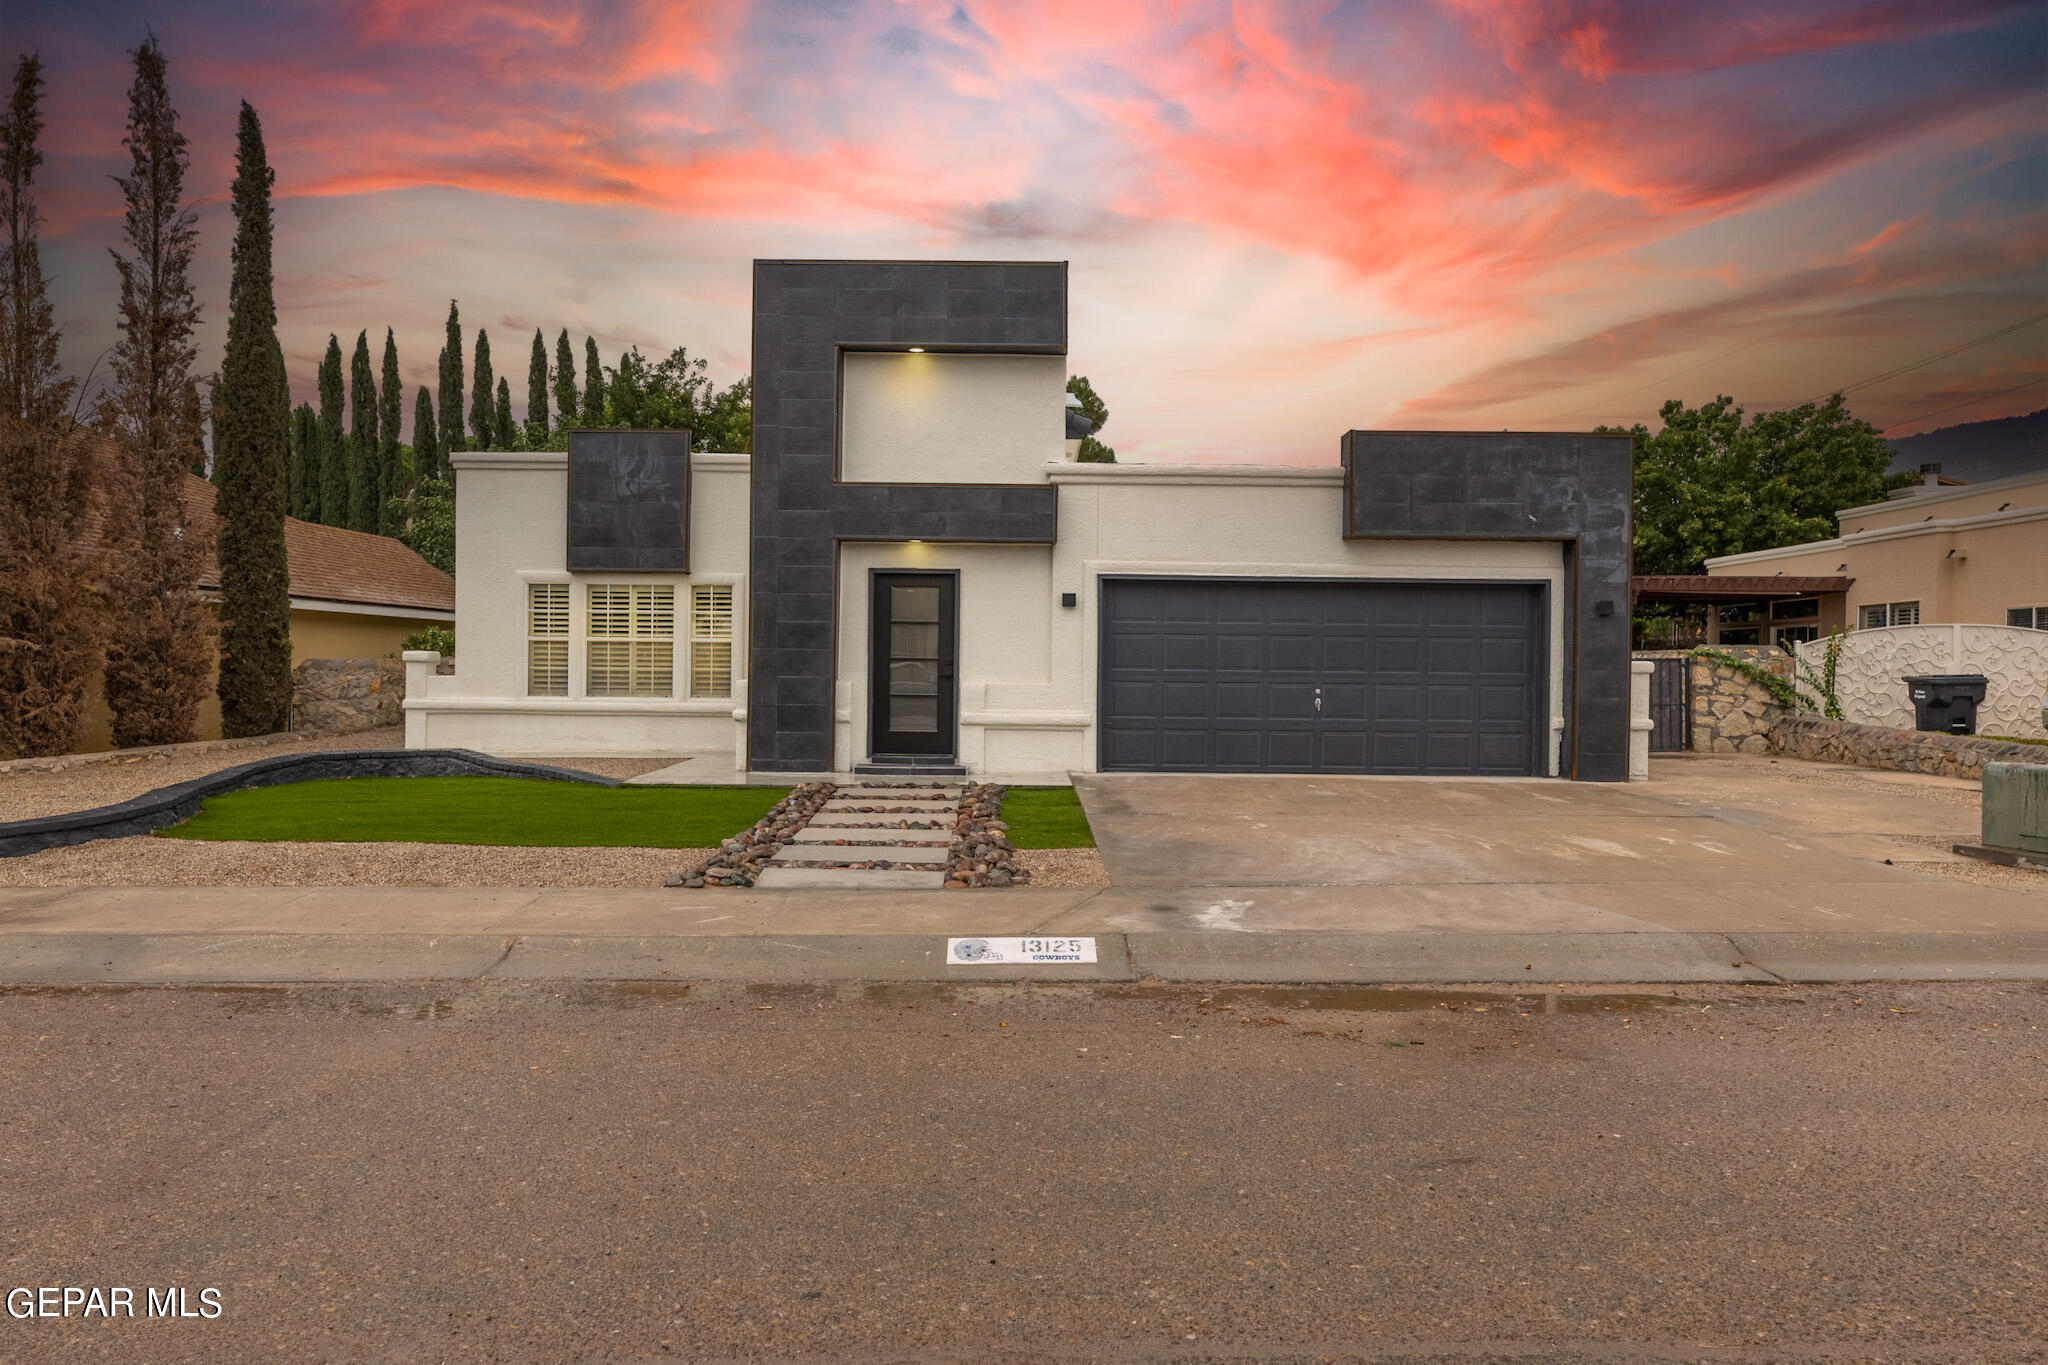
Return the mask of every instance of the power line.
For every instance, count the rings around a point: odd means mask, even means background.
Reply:
[[[1849,384],[1807,401],[1816,405],[1826,401],[1833,393],[1848,394],[1898,377],[2048,319],[2048,312],[2044,312],[1913,362]]]
[[[1958,402],[1889,425],[1883,429],[1885,433],[1937,416],[1974,403],[1983,402],[2027,389],[2038,387],[2048,382],[2048,377],[2040,377],[1988,395],[1973,395]]]

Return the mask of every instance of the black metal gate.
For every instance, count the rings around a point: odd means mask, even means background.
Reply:
[[[1653,752],[1684,752],[1691,748],[1691,718],[1688,691],[1688,659],[1680,657],[1654,659],[1650,682],[1650,715],[1652,723],[1649,748]]]

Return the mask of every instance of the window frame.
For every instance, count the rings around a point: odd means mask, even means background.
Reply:
[[[2048,606],[2007,608],[2007,623],[2008,627],[2048,630]],[[2014,619],[2022,616],[2032,618],[2024,620]]]
[[[614,700],[673,700],[677,698],[675,661],[676,629],[675,611],[676,583],[603,580],[584,581],[583,653],[583,695],[588,698]],[[600,631],[599,594],[624,593],[624,633]],[[624,645],[625,690],[595,686],[602,648],[606,671],[616,674],[621,667],[610,647]],[[643,673],[651,678],[663,672],[668,676],[665,691],[641,686]],[[658,624],[661,615],[660,594],[666,594],[666,633],[642,629],[643,624]],[[606,625],[615,623],[619,607],[607,601],[603,608]],[[665,657],[665,665],[652,661]],[[648,646],[644,663],[642,646]]]
[[[564,579],[530,579],[525,582],[526,652],[526,696],[531,697],[568,698],[572,683],[572,594],[570,584]],[[536,646],[555,645],[560,649],[560,690],[540,690],[535,686],[536,667],[535,660]],[[537,599],[544,592],[550,595],[559,593],[559,630],[538,629]]]
[[[736,656],[738,595],[736,583],[715,581],[694,582],[689,583],[687,650],[687,696],[699,700],[730,700],[734,694]],[[722,691],[699,691],[700,649],[724,646],[724,687]],[[705,594],[714,600],[719,593],[724,593],[723,634],[699,632],[699,594]],[[717,620],[717,607],[712,607],[712,621]]]
[[[1859,629],[1878,629],[1921,624],[1920,613],[1920,602],[1916,600],[1864,604],[1858,607]],[[1902,608],[1911,608],[1913,620],[1908,621],[1897,619]],[[1876,624],[1869,623],[1871,612],[1882,612],[1884,617]]]

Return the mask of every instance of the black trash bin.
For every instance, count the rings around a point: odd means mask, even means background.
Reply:
[[[1911,675],[1903,678],[1915,707],[1917,730],[1974,735],[1977,731],[1976,705],[1987,695],[1988,678],[1983,675]]]

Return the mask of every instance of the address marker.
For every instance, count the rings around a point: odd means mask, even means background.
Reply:
[[[948,939],[946,957],[948,965],[1092,963],[1097,962],[1096,939],[1091,936],[1079,937],[957,937]]]

